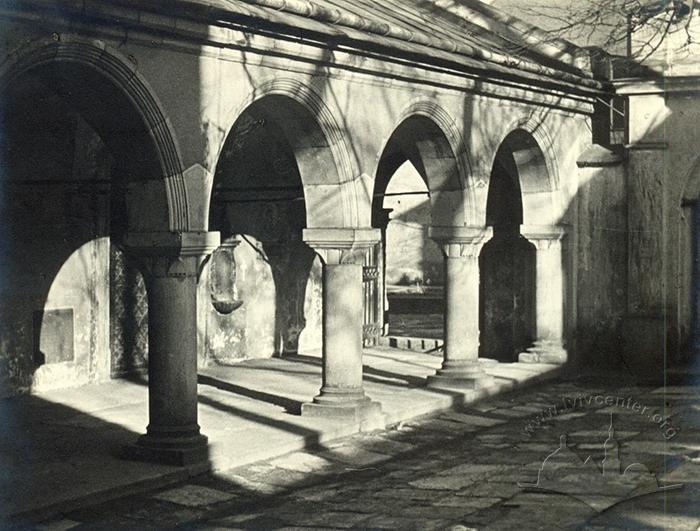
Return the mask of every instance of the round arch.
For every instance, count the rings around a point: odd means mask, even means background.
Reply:
[[[497,150],[511,133],[516,130],[521,130],[532,136],[542,154],[542,159],[547,171],[546,179],[540,179],[539,184],[542,191],[547,191],[554,192],[559,190],[560,184],[560,180],[559,169],[556,155],[553,148],[555,144],[552,136],[542,117],[531,115],[532,116],[518,118],[509,123],[496,143],[490,162],[492,167],[496,154]]]
[[[522,205],[523,223],[540,225],[554,223],[561,210],[558,163],[553,148],[553,140],[541,118],[531,116],[518,118],[509,124],[492,153],[489,169],[490,174],[499,157],[512,156],[522,197]]]
[[[296,155],[307,207],[307,227],[355,227],[364,225],[355,183],[360,173],[357,161],[351,154],[344,131],[336,118],[341,112],[330,108],[313,87],[293,78],[272,78],[259,83],[249,94],[227,117],[228,128],[219,146],[215,160],[218,168],[227,141],[242,116],[249,110],[266,98],[274,97],[285,98],[300,111],[299,119],[305,121],[307,126],[314,131],[313,142],[305,142],[300,138],[289,138]],[[314,206],[327,198],[329,187],[335,187],[340,193],[340,211],[330,218],[320,214]],[[325,163],[323,168],[318,166],[319,157]]]
[[[149,84],[137,70],[135,65],[127,58],[101,41],[84,39],[64,34],[54,34],[53,39],[42,39],[23,46],[10,54],[0,66],[0,93],[5,93],[10,85],[25,73],[43,66],[59,63],[72,63],[92,69],[108,80],[125,95],[141,118],[155,147],[163,175],[165,200],[168,210],[168,228],[172,231],[187,231],[189,226],[188,204],[179,149],[169,121]]]
[[[391,150],[405,143],[400,136],[405,136],[407,141],[414,146],[407,146],[407,158],[412,162],[423,178],[431,194],[431,209],[434,215],[432,221],[434,225],[451,226],[471,225],[476,223],[474,188],[471,184],[472,175],[471,166],[461,133],[447,111],[433,101],[415,100],[400,114],[389,135],[385,138],[374,167],[375,187],[375,195],[388,185],[388,180],[397,166],[391,162]]]

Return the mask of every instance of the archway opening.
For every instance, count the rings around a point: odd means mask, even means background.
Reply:
[[[372,217],[373,227],[381,229],[382,239],[376,253],[375,266],[378,270],[375,302],[377,310],[374,314],[377,326],[373,329],[390,338],[389,345],[397,336],[433,340],[426,342],[412,342],[420,348],[435,348],[435,340],[443,339],[444,297],[444,268],[443,257],[438,245],[428,237],[429,225],[451,225],[461,216],[462,204],[451,205],[443,200],[453,194],[462,194],[457,161],[450,143],[438,125],[428,117],[416,115],[405,119],[393,133],[386,145],[379,163],[375,183]],[[378,340],[366,335],[366,344]]]
[[[33,67],[14,78],[5,86],[0,113],[2,172],[0,183],[3,204],[0,215],[3,232],[0,266],[2,302],[0,306],[0,386],[7,395],[29,390],[70,386],[141,371],[147,364],[147,309],[144,282],[138,270],[126,260],[119,247],[123,237],[137,219],[140,227],[154,219],[153,229],[169,222],[165,194],[149,201],[150,216],[143,216],[129,198],[128,187],[162,178],[158,152],[138,111],[120,88],[94,68],[75,62],[52,62]]]
[[[207,298],[212,302],[207,313],[207,357],[218,363],[233,363],[244,359],[286,355],[321,350],[321,319],[322,269],[320,259],[302,240],[302,230],[309,225],[304,188],[338,181],[331,148],[314,114],[302,104],[284,95],[268,95],[254,102],[238,117],[225,142],[216,168],[210,215],[210,228],[221,232],[223,247],[215,252],[209,270]],[[216,299],[238,300],[242,306],[228,313],[217,308]],[[338,216],[337,212],[323,212],[330,206],[320,202],[312,214],[316,216]],[[217,290],[217,286],[227,286],[229,294]],[[231,250],[225,255],[227,245]]]
[[[506,362],[517,361],[518,354],[528,348],[534,340],[535,324],[535,247],[520,234],[520,227],[523,222],[523,209],[522,190],[523,176],[538,171],[532,164],[540,166],[540,159],[532,156],[533,139],[525,131],[517,130],[507,136],[497,151],[490,177],[487,201],[486,222],[493,229],[493,237],[483,247],[479,258],[480,274],[480,356]]]

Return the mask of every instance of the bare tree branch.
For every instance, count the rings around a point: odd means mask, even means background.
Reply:
[[[519,7],[521,12],[553,38],[570,40],[584,46],[595,45],[616,54],[622,53],[629,36],[637,37],[630,57],[640,63],[646,61],[658,50],[669,34],[677,30],[686,30],[686,46],[694,41],[689,29],[695,6],[695,0],[581,0],[574,3],[557,2],[553,5],[541,2]]]

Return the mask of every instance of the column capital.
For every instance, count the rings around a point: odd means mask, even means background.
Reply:
[[[492,227],[470,226],[457,226],[453,227],[445,226],[431,226],[428,233],[429,237],[438,243],[442,248],[443,252],[447,258],[466,257],[478,257],[482,247],[492,236]]]
[[[379,229],[369,228],[308,228],[303,230],[303,239],[322,259],[326,265],[331,265],[363,263],[366,251],[378,243],[382,237]]]
[[[190,232],[136,232],[128,233],[124,239],[125,250],[139,261],[147,275],[157,277],[197,277],[201,271],[201,267],[206,259],[220,245],[220,236],[219,232],[197,231]]]
[[[567,227],[560,225],[521,225],[521,235],[533,244],[539,250],[548,249],[560,245],[561,240],[565,237],[568,232]]]

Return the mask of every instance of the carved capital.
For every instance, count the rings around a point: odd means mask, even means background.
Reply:
[[[439,244],[446,258],[478,258],[483,245],[492,237],[492,229],[489,227],[475,227],[471,226],[453,227],[431,227],[429,229],[429,237]]]
[[[303,230],[303,239],[321,258],[326,265],[354,264],[362,264],[368,250],[380,241],[381,235],[379,229],[365,228],[311,228]]]
[[[195,257],[189,256],[174,257],[170,256],[139,256],[135,258],[140,263],[142,271],[147,281],[149,277],[151,278],[185,278],[198,277],[202,262]]]
[[[566,228],[562,226],[550,225],[521,225],[521,235],[533,244],[538,251],[561,249],[561,242],[567,232]]]
[[[213,250],[218,247],[220,238],[218,232],[157,232],[153,233],[128,233],[124,240],[124,246],[127,253],[138,262],[144,274],[148,277],[162,278],[166,277],[177,278],[198,277],[205,262]]]

